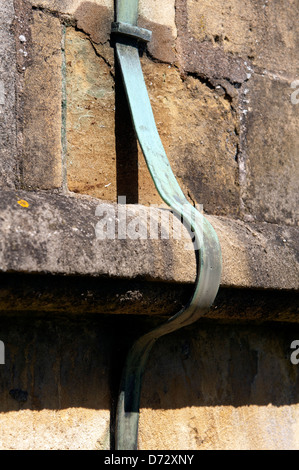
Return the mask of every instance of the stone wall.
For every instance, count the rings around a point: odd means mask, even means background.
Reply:
[[[297,2],[265,1],[205,1],[199,2],[182,0],[141,2],[140,25],[153,29],[153,40],[141,60],[160,135],[177,178],[190,201],[202,204],[207,213],[296,226],[298,217],[297,180],[298,153],[297,108],[290,99],[294,91],[291,86],[298,76]],[[126,195],[129,202],[148,204],[161,202],[151,181],[141,154],[124,119],[127,112],[110,42],[110,24],[113,17],[112,1],[84,1],[16,0],[13,28],[16,34],[17,87],[19,184],[24,188],[36,189],[62,188],[116,202],[117,195]],[[15,66],[10,58],[10,75]],[[11,185],[8,174],[6,184]],[[9,22],[9,7],[6,13]],[[127,176],[130,167],[130,181]]]
[[[113,0],[9,0],[0,4],[0,142],[1,238],[0,339],[5,345],[5,364],[0,366],[1,424],[0,449],[110,449],[114,439],[114,408],[123,357],[134,338],[171,314],[189,298],[194,278],[194,260],[178,251],[180,244],[138,244],[98,245],[92,239],[94,209],[101,200],[113,204],[123,195],[129,204],[162,205],[134,135],[118,67],[110,41],[110,25],[113,18]],[[299,449],[298,366],[290,362],[292,341],[298,339],[298,213],[299,143],[298,128],[299,50],[298,1],[272,0],[140,0],[139,25],[153,30],[153,40],[141,53],[141,62],[159,133],[172,168],[189,202],[201,205],[218,232],[223,246],[224,272],[220,291],[209,318],[168,337],[156,345],[146,371],[142,392],[139,449]],[[17,203],[25,198],[29,207],[28,211]]]
[[[139,448],[153,450],[240,449],[299,449],[299,424],[298,395],[299,367],[290,363],[290,344],[299,333],[298,325],[288,326],[217,325],[201,323],[169,336],[158,343],[152,352],[144,378],[141,404]],[[86,449],[97,450],[108,449],[113,440],[113,415],[111,406],[116,397],[119,373],[129,342],[153,325],[153,321],[141,322],[139,317],[129,315],[116,318],[112,316],[61,316],[55,315],[41,316],[27,314],[12,321],[11,316],[1,318],[1,336],[7,347],[7,364],[1,367],[1,428],[0,435],[1,449]]]

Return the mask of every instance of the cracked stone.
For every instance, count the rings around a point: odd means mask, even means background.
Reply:
[[[128,196],[130,202],[139,202],[145,204],[158,204],[162,202],[153,184],[142,154],[135,141],[134,134],[125,123],[129,117],[123,91],[120,93],[120,77],[114,82],[111,67],[97,54],[86,36],[72,28],[67,28],[66,37],[67,99],[68,183],[70,190],[91,195],[108,200],[116,201],[117,196]],[[160,63],[154,63],[144,55],[142,65],[159,133],[173,169],[186,194],[196,203],[201,203],[207,212],[224,215],[231,214],[237,215],[239,198],[238,165],[235,159],[237,144],[236,128],[238,121],[228,99],[212,87],[208,87],[195,77],[190,76],[183,80],[175,67]]]

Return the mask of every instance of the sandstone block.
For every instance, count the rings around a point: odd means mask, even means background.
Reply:
[[[33,11],[28,30],[28,37],[21,35],[18,40],[26,59],[23,63],[20,95],[19,99],[18,118],[22,123],[22,140],[20,164],[22,186],[28,189],[47,189],[60,188],[62,184],[62,149],[61,140],[62,118],[62,81],[61,77],[62,59],[62,26],[57,18],[39,11]]]
[[[199,2],[195,0],[187,0],[187,4],[180,0],[177,6],[177,13],[178,35],[182,44],[187,66],[193,65],[194,68],[196,63],[190,64],[190,52],[192,48],[201,54],[197,64],[197,69],[207,73],[216,72],[219,65],[219,59],[222,53],[226,56],[226,60],[230,60],[232,67],[232,72],[237,62],[236,58],[241,57],[245,60],[251,60],[251,65],[289,77],[298,75],[299,71],[297,56],[299,44],[297,30],[298,2],[283,3],[278,0],[264,2],[257,0],[240,2],[236,0],[231,0],[224,2],[220,0],[206,0]],[[205,56],[210,54],[215,63],[209,65],[205,60]],[[203,66],[200,61],[204,61]]]
[[[110,68],[103,58],[97,56],[96,51],[85,35],[77,32],[72,28],[67,28],[65,41],[66,61],[66,84],[67,100],[66,123],[67,155],[67,174],[68,188],[72,191],[88,194],[109,200],[116,200],[115,139],[115,113],[114,80],[110,73]]]
[[[238,121],[229,101],[223,93],[223,89],[212,89],[200,80],[192,76],[182,79],[176,68],[161,64],[156,64],[144,59],[142,63],[144,74],[158,129],[161,139],[173,170],[186,196],[193,202],[203,205],[203,210],[211,214],[236,216],[239,212],[239,193],[238,164],[235,158],[237,153],[238,139]],[[144,199],[142,203],[152,202]]]
[[[66,37],[67,103],[68,186],[70,190],[95,196],[103,199],[115,201],[117,195],[132,195],[132,187],[135,187],[135,199],[127,202],[139,202],[145,204],[162,203],[154,186],[140,150],[134,142],[134,133],[128,140],[129,130],[122,124],[130,119],[125,99],[120,103],[118,91],[120,76],[115,82],[112,75],[113,71],[111,64],[107,63],[83,33],[79,33],[72,28],[67,28]],[[237,151],[238,139],[236,134],[238,123],[229,101],[217,89],[212,90],[192,76],[183,81],[177,69],[166,64],[154,63],[144,56],[142,64],[146,82],[160,136],[173,169],[188,198],[194,202],[202,204],[207,212],[223,215],[237,215],[239,211],[239,195],[238,164],[235,159]]]
[[[7,189],[15,187],[17,179],[17,153],[16,120],[15,114],[16,100],[15,92],[16,88],[16,62],[15,43],[12,28],[14,17],[14,11],[13,0],[1,2],[0,9],[0,152],[1,156],[0,161],[0,188]]]
[[[246,135],[247,147],[243,160],[244,168],[242,188],[242,197],[245,213],[250,215],[257,220],[262,220],[276,224],[283,223],[290,225],[298,224],[299,218],[298,179],[299,157],[298,117],[299,105],[292,103],[292,93],[291,82],[274,79],[266,74],[262,76],[255,74],[250,85],[249,91],[246,96],[248,101],[244,122]]]
[[[144,378],[141,402],[141,414],[139,432],[139,448],[151,450],[213,450],[252,450],[295,449],[299,448],[298,433],[298,367],[290,362],[291,351],[290,346],[294,338],[298,337],[298,327],[286,328],[278,324],[276,328],[254,325],[250,326],[208,325],[198,323],[185,330],[166,337],[156,345],[152,352]]]
[[[91,1],[79,0],[65,0],[62,2],[58,0],[30,0],[34,6],[57,12],[63,16],[76,22],[78,28],[88,34],[95,43],[104,43],[108,41],[110,37],[111,22],[114,20],[114,5],[113,0],[95,0]],[[149,46],[150,53],[157,59],[168,62],[173,62],[175,59],[175,43],[176,35],[175,12],[175,0],[170,0],[161,3],[155,0],[141,0],[139,4],[139,25],[153,30],[153,39]]]
[[[101,202],[96,198],[37,193],[20,191],[16,194],[10,191],[2,193],[0,204],[1,214],[0,270],[5,273],[9,272],[26,273],[48,273],[58,275],[96,276],[134,280],[138,279],[188,284],[194,284],[196,271],[194,248],[188,231],[179,220],[164,209],[152,208],[136,204],[127,206]],[[299,267],[297,258],[298,236],[298,228],[273,224],[257,223],[245,223],[225,217],[207,216],[218,235],[222,249],[223,267],[221,286],[226,287],[261,289],[298,289],[299,277]]]
[[[109,449],[109,413],[110,399],[107,344],[111,347],[113,340],[108,341],[110,325],[105,325],[105,321],[98,326],[79,321],[74,324],[57,319],[53,321],[26,316],[17,320],[18,327],[12,318],[6,318],[2,324],[2,339],[5,343],[6,363],[1,368],[1,379],[0,448],[20,450],[39,449],[61,449],[65,450],[89,449],[94,450]]]

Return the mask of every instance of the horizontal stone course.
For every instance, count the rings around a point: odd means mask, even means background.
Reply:
[[[1,193],[0,210],[1,221],[0,268],[2,272],[37,273],[100,276],[123,279],[140,279],[182,283],[193,283],[195,279],[195,259],[192,243],[187,230],[177,219],[173,218],[174,231],[168,236],[168,221],[165,217],[165,208],[150,208],[139,205],[118,205],[104,202],[94,198],[72,195],[66,196],[44,192],[6,191]],[[261,223],[245,223],[222,217],[206,216],[217,232],[222,247],[223,265],[222,286],[231,287],[277,289],[298,289],[299,275],[299,268],[297,256],[298,236],[298,228]],[[113,231],[115,220],[126,217],[125,236]],[[156,239],[148,237],[151,222],[156,221],[161,232],[153,232]],[[101,239],[103,219],[108,223],[109,238]],[[160,225],[157,221],[160,216]]]

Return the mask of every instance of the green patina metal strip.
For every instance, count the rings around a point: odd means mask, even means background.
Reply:
[[[142,376],[148,356],[155,342],[162,336],[192,323],[207,313],[215,298],[219,288],[221,273],[221,251],[217,235],[209,222],[186,199],[172,171],[157,130],[140,63],[138,48],[138,41],[131,36],[125,40],[123,36],[116,37],[116,51],[121,70],[136,133],[149,170],[159,194],[177,216],[183,218],[184,224],[191,228],[197,260],[197,276],[193,296],[185,307],[167,321],[157,328],[138,339],[131,349],[127,357],[123,373],[117,409],[116,438],[116,450],[137,450],[139,407]],[[138,0],[116,0],[116,21],[136,25],[138,16]]]
[[[139,0],[115,0],[116,8],[116,21],[121,22],[127,23],[133,25],[137,25],[138,18],[138,14]]]

